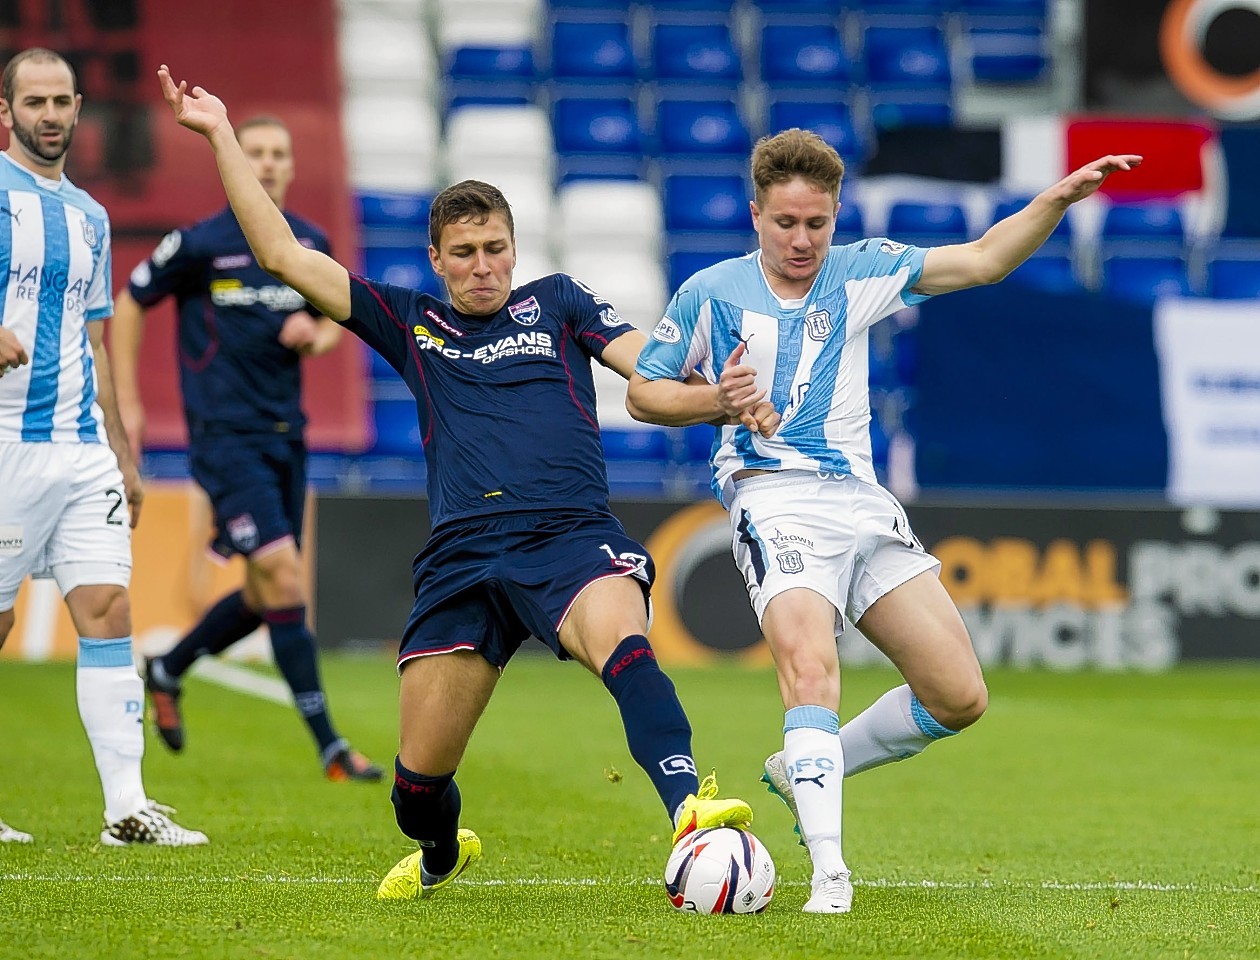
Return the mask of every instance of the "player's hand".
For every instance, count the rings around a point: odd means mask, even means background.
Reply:
[[[781,416],[767,399],[756,404],[748,411],[754,424],[748,428],[757,432],[764,438],[769,438],[774,435],[781,423]]]
[[[158,71],[158,76],[164,98],[171,107],[179,123],[209,138],[219,126],[227,123],[227,110],[222,101],[199,86],[188,91],[186,80],[175,85],[167,66],[163,64]]]
[[[1053,198],[1067,204],[1075,203],[1095,193],[1109,174],[1121,171],[1129,171],[1141,164],[1144,158],[1139,155],[1108,155],[1092,162],[1070,174],[1049,190]]]
[[[278,337],[280,343],[291,350],[304,355],[310,354],[317,345],[319,332],[319,322],[306,311],[297,311],[288,315],[284,321]]]
[[[766,392],[756,387],[756,370],[740,363],[747,350],[746,344],[741,342],[726,361],[718,380],[718,400],[724,414],[733,421],[737,420],[751,431],[760,432],[759,420],[752,413],[753,408],[765,400]]]
[[[10,330],[0,326],[0,378],[8,372],[28,363],[29,358],[24,348],[16,335]]]
[[[139,458],[142,452],[146,423],[146,418],[143,408],[140,404],[126,402],[119,400],[117,404],[120,419],[123,426],[131,453],[134,458]]]
[[[130,518],[130,526],[133,530],[138,525],[142,504],[145,494],[143,481],[134,461],[125,464],[120,462],[120,470],[123,476],[124,488],[129,508]]]

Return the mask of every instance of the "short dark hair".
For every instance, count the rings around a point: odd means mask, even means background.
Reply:
[[[292,136],[286,124],[280,119],[273,115],[262,114],[251,117],[235,127],[235,133],[238,141],[246,130],[264,127],[272,127],[280,129]]]
[[[72,66],[63,56],[52,50],[41,47],[33,47],[20,52],[10,59],[4,69],[0,85],[0,96],[12,106],[14,95],[17,69],[24,62],[28,61],[58,63],[65,65],[71,76],[73,93],[78,94],[77,77]]]
[[[429,236],[431,245],[440,251],[440,235],[446,225],[469,220],[479,224],[485,224],[491,215],[497,212],[504,215],[510,235],[514,240],[514,223],[510,206],[502,192],[491,184],[476,180],[464,180],[442,190],[434,199],[430,207]]]
[[[799,177],[827,192],[837,200],[844,171],[844,163],[834,148],[815,133],[798,128],[792,128],[771,136],[766,136],[757,141],[752,154],[751,169],[756,198],[760,202],[770,187]]]

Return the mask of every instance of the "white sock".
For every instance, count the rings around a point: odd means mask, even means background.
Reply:
[[[840,738],[843,744],[844,775],[848,777],[872,768],[911,757],[923,751],[932,741],[957,733],[940,724],[924,709],[906,684],[885,693],[864,711],[840,728]]]
[[[141,762],[144,748],[143,713],[144,695],[143,684],[135,669],[131,648],[131,637],[106,640],[80,638],[76,688],[80,717],[92,748],[104,795],[106,823],[112,823],[134,814],[145,806],[146,798],[141,775]]]
[[[842,777],[844,761],[836,712],[823,707],[806,705],[786,711],[784,733],[784,760],[797,808],[799,826],[813,864],[813,879],[848,871],[842,853]]]

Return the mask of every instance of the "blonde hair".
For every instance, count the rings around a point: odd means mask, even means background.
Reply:
[[[800,178],[827,192],[837,201],[845,165],[837,152],[816,133],[798,128],[792,128],[770,136],[765,136],[758,140],[752,152],[751,169],[756,199],[760,203],[771,186]]]

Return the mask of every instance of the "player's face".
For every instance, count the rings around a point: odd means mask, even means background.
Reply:
[[[10,130],[29,166],[49,176],[58,176],[64,164],[64,157],[70,146],[81,103],[81,96],[76,95],[70,70],[64,63],[27,60],[18,65],[15,78],[13,102],[0,101],[0,121]]]
[[[839,205],[830,193],[799,177],[767,188],[760,201],[751,202],[753,222],[759,237],[763,268],[779,294],[794,297],[804,296],[822,267],[830,246]]]
[[[262,125],[249,128],[241,132],[240,143],[254,173],[272,200],[279,206],[283,206],[288,189],[294,178],[295,169],[291,138],[287,130],[278,126]]]
[[[459,312],[479,316],[490,315],[499,311],[507,301],[512,285],[512,273],[516,263],[515,247],[505,216],[493,212],[483,224],[473,220],[463,220],[444,225],[440,237],[440,250],[430,246],[429,253],[435,272],[445,280],[452,304]]]

